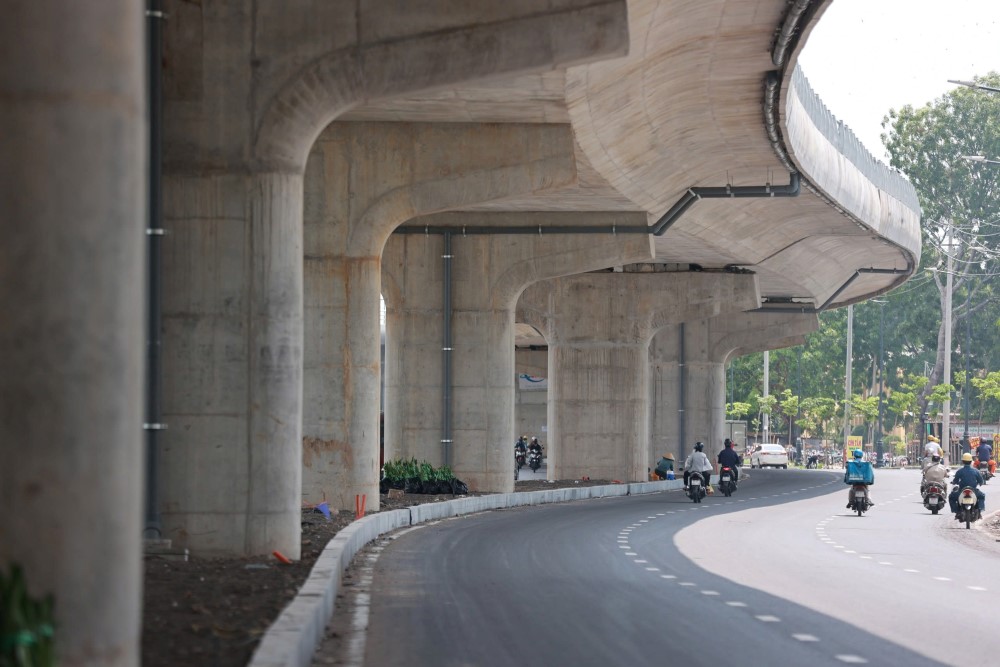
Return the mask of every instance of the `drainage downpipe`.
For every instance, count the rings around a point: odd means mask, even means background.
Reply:
[[[679,429],[679,447],[682,457],[686,458],[686,375],[685,340],[685,324],[682,322],[679,326],[679,362],[678,366],[679,388],[679,407],[678,411]]]
[[[864,274],[899,275],[909,275],[912,271],[912,265],[904,269],[893,269],[865,268],[857,269],[820,307],[809,307],[791,308],[779,306],[771,307],[763,306],[749,312],[764,312],[798,314],[817,314],[826,310],[838,296],[858,278]],[[887,292],[891,288],[885,288],[873,296],[878,296]]]
[[[149,144],[147,253],[148,251],[147,308],[146,410],[144,426],[146,438],[146,481],[144,538],[158,538],[162,536],[161,520],[158,503],[158,433],[167,427],[161,421],[161,280],[162,206],[162,22],[166,19],[161,0],[149,0],[147,15],[147,53]]]
[[[694,202],[700,199],[731,198],[760,198],[783,197],[797,197],[800,191],[800,175],[796,172],[791,172],[788,185],[733,186],[729,185],[717,187],[692,187],[651,227],[651,233],[656,236],[662,236]]]
[[[443,388],[442,395],[442,457],[445,465],[452,466],[452,421],[451,417],[452,399],[452,261],[452,232],[443,232],[443,251],[442,255],[443,269],[443,343],[442,350],[443,354],[442,379]]]

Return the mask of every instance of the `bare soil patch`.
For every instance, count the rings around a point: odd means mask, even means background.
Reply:
[[[175,560],[147,557],[145,563],[142,651],[142,664],[146,667],[175,667],[179,665],[214,667],[241,667],[248,662],[262,636],[303,584],[322,550],[335,534],[354,520],[354,513],[349,511],[332,512],[330,521],[312,508],[302,510],[302,559],[290,564],[283,564],[272,558],[234,558]],[[577,486],[609,485],[609,480],[515,481],[515,492],[530,491]],[[449,494],[436,496],[404,494],[396,498],[381,496],[380,511],[399,509],[414,505],[453,499]]]

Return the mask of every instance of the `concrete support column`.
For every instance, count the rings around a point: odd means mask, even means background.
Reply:
[[[748,275],[693,273],[594,273],[548,281],[529,287],[520,298],[519,312],[527,323],[544,322],[549,348],[549,476],[555,478],[589,477],[626,480],[644,480],[652,459],[649,450],[649,384],[648,345],[655,332],[671,323],[732,310],[739,311],[756,306],[759,300],[755,278]]]
[[[369,507],[378,508],[379,412],[380,402],[379,323],[380,269],[384,244],[395,227],[407,220],[443,210],[570,185],[576,176],[571,132],[567,126],[502,124],[487,126],[457,124],[335,123],[322,133],[310,156],[306,171],[305,248],[306,312],[305,397],[303,421],[303,497],[312,503],[324,498],[337,507],[353,508],[355,494],[367,494]],[[513,319],[502,310],[488,310],[471,318],[494,334],[512,340]],[[441,299],[440,280],[431,278],[414,286],[417,291],[430,290],[432,299]],[[437,368],[441,353],[440,336],[432,336],[433,361],[420,367]],[[425,337],[424,326],[436,327],[415,314],[409,328]],[[464,463],[456,456],[455,466],[496,469],[498,462]],[[421,447],[436,451],[441,439],[439,434],[429,441],[420,434]],[[426,262],[440,272],[440,247]],[[390,453],[399,445],[387,435]],[[467,325],[456,318],[456,331]],[[386,428],[396,430],[389,417]],[[456,377],[465,370],[456,365]],[[512,357],[507,373],[513,375]]]
[[[452,388],[452,468],[473,490],[506,491],[513,490],[512,447],[515,439],[514,422],[515,359],[514,352],[514,310],[518,295],[526,284],[554,275],[647,259],[652,255],[649,239],[645,235],[577,234],[485,235],[470,233],[452,238],[453,271],[452,316],[454,354]],[[435,464],[443,463],[442,430],[442,303],[441,236],[393,235],[386,247],[383,265],[387,312],[386,392],[386,455],[423,458]],[[644,214],[449,214],[422,219],[419,223],[496,226],[519,224],[551,226],[561,223],[621,225],[644,224]]]
[[[293,559],[299,556],[302,370],[302,176],[277,170],[248,176],[220,175],[209,179],[170,173],[165,179],[164,219],[171,232],[164,241],[164,419],[170,426],[163,439],[162,478],[164,534],[175,542],[203,554],[260,554],[278,550]]]
[[[512,140],[505,129],[479,131],[465,146],[461,132],[422,135],[414,145],[408,128],[382,142],[359,135],[325,154],[341,185],[315,196],[311,210],[324,210],[328,197],[340,197],[345,216],[338,237],[333,220],[304,249],[302,177],[311,145],[326,125],[359,103],[506,73],[533,72],[623,51],[626,43],[625,1],[573,0],[552,10],[490,5],[490,21],[474,10],[467,20],[441,7],[366,7],[345,17],[342,3],[311,1],[287,8],[270,3],[170,2],[165,34],[164,85],[164,209],[163,420],[170,426],[162,439],[160,499],[165,535],[201,554],[250,555],[278,550],[295,559],[299,554],[303,414],[328,410],[340,431],[309,428],[304,435],[322,463],[327,450],[341,448],[335,464],[349,482],[335,485],[338,505],[350,507],[355,493],[368,493],[376,510],[378,407],[378,258],[386,235],[395,225],[421,212],[564,185],[573,179],[572,142],[568,128],[546,127]],[[303,256],[313,259],[313,276],[324,286],[310,295],[312,310],[349,324],[331,356],[314,363],[340,372],[336,391],[321,397],[318,411],[303,405]],[[102,40],[100,48],[114,54],[127,31],[120,30]],[[428,146],[458,155],[457,160],[438,160],[422,151]],[[553,160],[551,134],[560,135],[558,154]],[[566,29],[583,37],[565,40]],[[85,99],[116,100],[104,94]],[[329,289],[322,271],[332,272]]]
[[[145,170],[143,4],[133,2],[77,3],[36,0],[7,4],[0,32],[7,58],[0,59],[0,124],[4,129],[0,159],[0,373],[0,570],[8,574],[13,563],[24,567],[29,595],[54,595],[59,665],[131,666],[139,663],[141,600],[143,323]]]
[[[817,315],[761,313],[750,312],[690,321],[662,328],[654,337],[650,347],[650,360],[652,375],[653,408],[651,418],[650,459],[669,452],[682,459],[689,454],[694,443],[700,441],[705,442],[705,450],[712,461],[723,446],[725,423],[726,393],[725,366],[733,357],[767,349],[777,349],[803,343],[805,335],[819,328]]]

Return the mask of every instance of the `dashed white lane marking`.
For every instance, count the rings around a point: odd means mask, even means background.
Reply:
[[[648,562],[647,560],[637,559],[634,562],[638,564],[644,564]]]
[[[665,513],[659,513],[655,516],[665,516]]]
[[[934,577],[935,580],[940,581],[951,581],[951,579],[947,577],[937,576],[939,577]]]
[[[661,578],[670,580],[671,579],[676,579],[676,576],[674,575],[661,575],[660,574]]]
[[[630,549],[630,546],[626,544],[622,545],[619,545],[619,548],[622,549]]]
[[[855,664],[863,664],[868,662],[866,659],[856,655],[846,655],[843,654],[839,655],[835,655],[836,659],[846,663]]]
[[[819,640],[816,636],[808,634],[792,634],[792,637],[801,642],[818,642]]]
[[[845,553],[850,554],[856,554],[857,552],[853,550],[845,550],[844,554]]]
[[[639,555],[635,552],[626,552],[625,555],[630,556],[634,556]]]
[[[919,573],[919,570],[913,569],[904,569],[904,572],[911,573]]]
[[[703,590],[700,592],[704,595],[709,596],[718,596],[719,592],[711,590]]]
[[[880,565],[886,566],[890,566],[893,564],[890,562],[885,561],[881,561],[877,563]]]
[[[680,582],[679,585],[688,587],[695,586],[696,584],[692,582]]]
[[[968,586],[966,587],[970,590],[977,591],[984,591],[988,590],[984,587],[976,586]]]
[[[648,519],[642,519],[644,520],[640,520],[640,523],[648,523]]]
[[[780,618],[770,615],[757,615],[754,617],[763,622],[780,622]]]
[[[862,559],[872,560],[874,558],[871,556],[866,555],[862,555],[858,557]]]
[[[657,567],[648,567],[647,566],[646,571],[650,571],[654,572],[659,571],[659,568]]]
[[[737,601],[728,601],[727,600],[726,605],[733,607],[747,607],[747,604],[743,602]]]
[[[841,545],[834,545],[834,548],[839,549],[844,549],[845,547]]]
[[[647,519],[654,519],[656,518],[655,514],[654,516],[648,516]]]

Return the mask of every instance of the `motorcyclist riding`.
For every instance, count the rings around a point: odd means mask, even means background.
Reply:
[[[992,457],[992,446],[982,440],[981,443],[976,450],[976,456],[978,460],[978,465],[979,469],[988,468],[990,474],[994,474],[996,469],[996,463]]]
[[[869,506],[874,504],[871,500],[871,496],[867,489],[867,486],[874,483],[874,474],[871,463],[863,460],[864,453],[860,448],[853,451],[853,460],[848,462],[846,466],[844,478],[844,483],[850,486],[847,508],[852,509],[854,501],[853,485],[858,484],[864,484]]]
[[[533,452],[537,451],[541,455],[542,448],[537,438],[533,436],[530,443],[528,447],[529,452]]]
[[[984,483],[980,472],[971,466],[973,458],[971,453],[967,452],[962,455],[962,467],[956,472],[952,482],[955,486],[954,490],[949,494],[949,505],[957,520],[960,518],[958,514],[958,497],[961,489],[968,487],[973,489],[978,499],[978,507],[981,513],[985,511],[985,494],[977,488]]]
[[[707,456],[703,453],[704,444],[700,441],[695,443],[694,451],[685,459],[683,481],[687,488],[691,473],[699,473],[704,479],[704,483],[706,487],[710,484],[710,478],[713,468],[711,463]]]
[[[723,466],[733,469],[733,481],[738,483],[739,473],[739,467],[742,462],[742,457],[734,451],[732,442],[728,437],[724,442],[724,449],[718,455],[717,459],[720,472]]]
[[[943,451],[938,439],[934,436],[928,436],[928,441],[924,449],[925,455],[923,461],[923,467],[931,466],[931,461],[934,456],[942,457]]]
[[[938,455],[931,456],[931,463],[923,470],[920,490],[922,494],[930,484],[934,483],[944,488],[948,477],[949,469],[940,463],[941,459]]]

